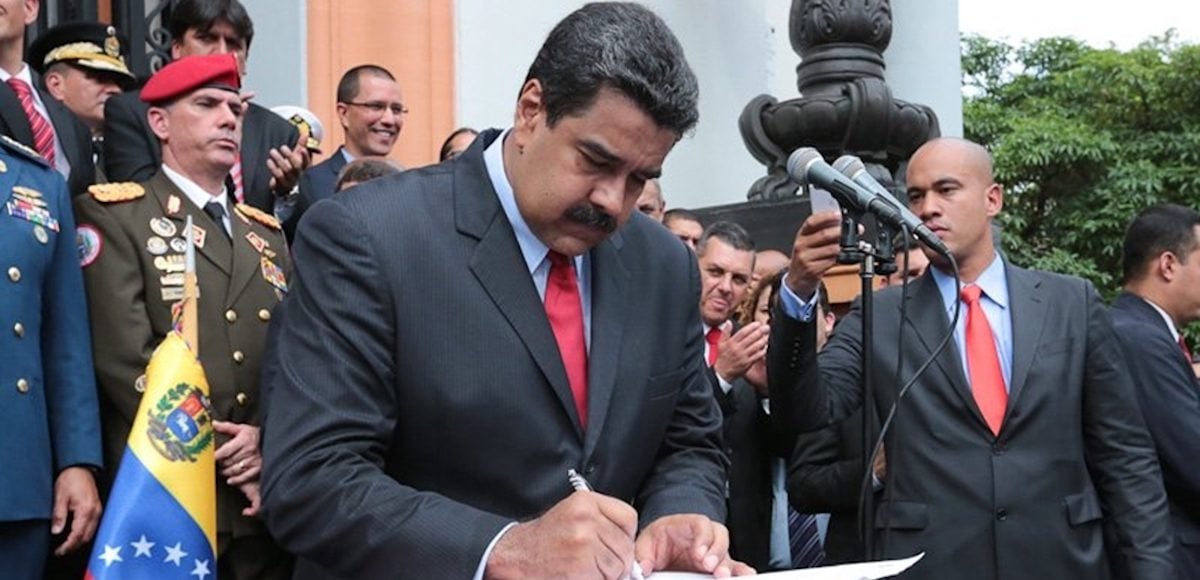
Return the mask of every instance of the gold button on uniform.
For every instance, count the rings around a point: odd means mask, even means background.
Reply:
[[[23,394],[29,392],[29,383],[26,379],[22,378],[16,382],[16,387],[19,393]]]
[[[22,323],[18,322],[14,324],[13,329],[14,334],[19,338],[24,336],[25,329]]]
[[[240,392],[236,394],[235,399],[238,405],[243,407],[247,405],[248,401],[248,397],[245,392]]]
[[[20,269],[14,266],[9,268],[7,272],[9,277],[11,281],[15,283],[20,281],[21,277],[21,273]]]
[[[258,312],[258,317],[261,321],[266,322],[270,320],[271,316],[270,311],[266,309],[260,309]]]
[[[234,351],[232,356],[234,361],[237,363],[241,363],[244,361],[245,357],[244,353],[239,350]]]
[[[227,322],[232,323],[236,322],[237,318],[237,314],[234,310],[230,309],[225,312],[225,318]]]

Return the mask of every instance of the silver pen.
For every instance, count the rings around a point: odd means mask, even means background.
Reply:
[[[569,482],[575,491],[593,491],[592,487],[583,476],[573,469],[569,469],[567,473]],[[646,580],[639,563],[635,559],[633,563],[630,580]]]

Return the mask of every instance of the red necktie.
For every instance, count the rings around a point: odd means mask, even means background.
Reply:
[[[719,355],[719,342],[721,335],[720,327],[712,327],[706,333],[705,338],[708,345],[708,351],[707,362],[710,367],[714,365]]]
[[[544,304],[547,316],[553,330],[574,399],[581,426],[586,429],[587,418],[588,372],[588,363],[582,305],[574,267],[573,260],[557,252],[549,251],[548,258],[551,264],[548,277]]]
[[[965,341],[970,382],[975,400],[986,421],[994,434],[998,434],[1002,423],[1007,403],[1007,395],[1001,365],[989,323],[980,304],[982,290],[976,285],[971,285],[962,289],[961,298],[968,306]]]
[[[32,92],[29,85],[17,77],[10,77],[7,82],[18,98],[31,127],[34,138],[35,148],[51,167],[55,166],[54,135],[52,127],[35,107]]]
[[[233,194],[238,203],[244,203],[244,187],[242,165],[240,152],[230,172],[230,176],[234,186]]]

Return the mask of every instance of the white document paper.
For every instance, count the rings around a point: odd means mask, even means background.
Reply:
[[[909,558],[894,560],[847,564],[798,570],[763,573],[756,576],[773,580],[872,580],[892,577],[908,569],[924,556],[923,552]],[[646,577],[647,580],[698,580],[711,579],[712,575],[693,573],[671,572],[655,572]]]

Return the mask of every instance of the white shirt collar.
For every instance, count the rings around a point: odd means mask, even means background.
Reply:
[[[227,217],[230,210],[227,200],[228,196],[224,186],[219,194],[215,196],[206,191],[193,181],[185,176],[173,170],[165,164],[160,167],[168,179],[197,207],[203,209],[210,201],[216,201],[222,204],[226,209]]]
[[[532,274],[546,258],[549,249],[533,232],[521,214],[515,198],[515,193],[505,171],[503,159],[503,144],[511,129],[506,129],[484,150],[484,161],[491,182],[506,215],[512,227],[528,271]],[[577,271],[581,268],[581,257],[575,257],[575,263]]]

